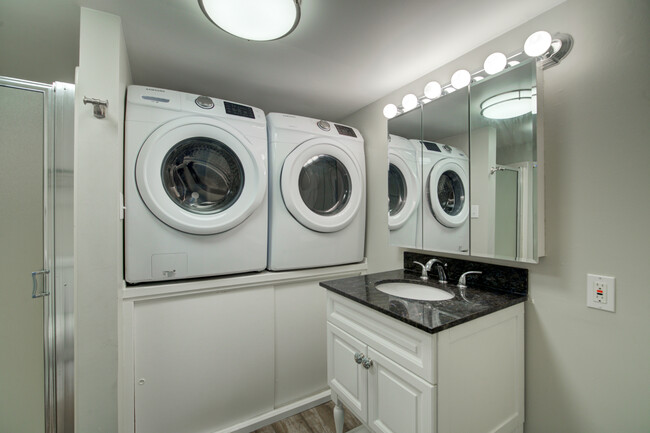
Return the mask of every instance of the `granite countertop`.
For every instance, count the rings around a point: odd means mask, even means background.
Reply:
[[[522,302],[527,299],[527,295],[496,290],[472,288],[471,282],[465,290],[465,298],[461,297],[461,290],[454,284],[441,284],[432,278],[425,282],[419,279],[419,273],[401,269],[397,270],[327,281],[320,282],[321,286],[329,290],[429,333],[435,333]],[[443,301],[420,301],[389,295],[374,288],[378,282],[406,281],[444,289],[451,292],[456,296],[452,299]]]

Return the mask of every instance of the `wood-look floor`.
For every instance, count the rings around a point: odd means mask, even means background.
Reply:
[[[333,402],[329,402],[284,419],[254,431],[253,433],[335,433],[333,414]],[[362,424],[347,410],[345,410],[344,429],[344,433],[357,427]]]

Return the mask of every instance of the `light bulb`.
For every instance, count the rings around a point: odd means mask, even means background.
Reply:
[[[524,51],[528,56],[533,57],[537,57],[542,55],[546,53],[550,47],[552,42],[552,38],[549,32],[543,31],[537,31],[529,36],[525,42],[524,47]]]
[[[457,71],[453,74],[451,78],[451,82],[452,86],[456,89],[460,89],[470,84],[471,78],[471,74],[466,70],[462,69]]]
[[[424,89],[424,94],[427,98],[431,99],[435,99],[441,96],[442,92],[442,89],[440,84],[436,81],[432,81],[428,83],[427,83]]]
[[[383,115],[388,119],[391,119],[397,115],[398,109],[396,105],[392,104],[388,104],[384,107],[383,111]]]
[[[499,52],[495,52],[487,57],[484,63],[484,69],[487,74],[492,75],[500,72],[505,69],[507,63],[507,59],[504,54]]]
[[[404,111],[409,111],[415,108],[418,104],[418,99],[416,95],[414,94],[408,94],[403,97],[402,102],[402,106]]]

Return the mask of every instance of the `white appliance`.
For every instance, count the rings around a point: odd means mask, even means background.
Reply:
[[[266,265],[267,229],[267,185],[268,181],[266,120],[263,110],[219,99],[142,86],[129,86],[127,93],[125,135],[125,278],[130,283],[219,275],[262,270]]]
[[[422,141],[423,189],[423,249],[465,255],[469,255],[469,209],[470,205],[469,192],[469,161],[467,156],[461,151],[445,144],[426,141]]]
[[[325,121],[285,114],[273,113],[267,115],[269,138],[269,244],[268,270],[281,270],[328,266],[360,262],[364,256],[365,223],[366,205],[364,141],[359,131],[354,128]]]
[[[389,134],[388,139],[388,223],[390,234],[390,244],[396,246],[421,248],[422,244],[421,223],[421,182],[419,158],[420,143],[412,141],[400,136]]]

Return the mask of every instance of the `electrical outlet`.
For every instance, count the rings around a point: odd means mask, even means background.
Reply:
[[[613,312],[615,311],[615,278],[606,276],[587,274],[587,307]]]

